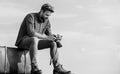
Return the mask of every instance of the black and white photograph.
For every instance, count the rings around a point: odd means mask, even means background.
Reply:
[[[0,0],[0,74],[120,74],[120,20],[119,22],[120,16],[120,0]]]

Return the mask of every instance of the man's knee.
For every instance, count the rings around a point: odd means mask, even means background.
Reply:
[[[51,47],[57,47],[57,46],[56,42],[52,41],[51,43]]]
[[[53,47],[61,48],[62,46],[63,45],[59,42],[52,42],[51,45]]]
[[[31,37],[31,43],[38,43],[39,39],[36,37]]]

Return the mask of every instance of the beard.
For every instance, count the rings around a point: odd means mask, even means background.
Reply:
[[[41,17],[41,21],[44,22],[45,22],[46,18],[42,16]]]
[[[47,18],[48,20],[48,17],[42,16],[41,18],[45,21]]]
[[[43,16],[43,19],[48,19],[48,17]]]
[[[48,19],[48,17],[45,17],[42,12],[39,12],[40,21],[43,22],[45,22],[46,19]]]

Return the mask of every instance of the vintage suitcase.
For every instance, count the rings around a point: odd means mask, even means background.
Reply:
[[[0,74],[30,74],[31,67],[30,64],[30,58],[28,52],[27,54],[25,50],[21,50],[19,49],[18,51],[18,48],[12,47],[0,46]]]

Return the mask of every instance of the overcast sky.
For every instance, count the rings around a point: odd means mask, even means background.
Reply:
[[[26,14],[33,12],[38,12],[40,9],[41,5],[45,3],[49,3],[54,6],[55,10],[55,13],[50,17],[50,21],[52,26],[52,32],[56,34],[58,33],[63,35],[63,41],[62,39],[63,46],[64,47],[59,50],[60,55],[60,59],[63,64],[66,68],[71,70],[76,74],[119,74],[120,72],[120,28],[120,20],[119,22],[120,16],[120,1],[118,0],[33,0],[4,0],[0,0],[0,40],[0,45],[3,46],[3,45],[15,47],[14,45],[18,32],[20,26],[22,21]],[[48,74],[49,70],[51,74],[52,74],[51,70],[49,66],[49,54],[49,50],[44,50],[46,51],[39,51],[41,52],[39,59],[43,58],[47,58],[43,60],[45,61],[38,60],[41,61],[39,66],[40,67],[44,68],[45,74]],[[41,64],[42,63],[48,64],[48,65],[45,65]]]

